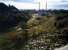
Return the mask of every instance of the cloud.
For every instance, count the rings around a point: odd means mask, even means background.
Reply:
[[[39,9],[39,1],[40,3],[40,9],[46,9],[46,0],[18,0],[14,1],[10,1],[8,2],[2,1],[2,2],[6,3],[8,6],[8,4],[13,5],[19,9]],[[50,9],[67,9],[68,7],[68,1],[67,3],[68,0],[47,0],[47,8]],[[0,0],[0,2],[1,2],[1,1]]]
[[[21,2],[23,3],[18,2],[14,2],[10,5],[13,5],[19,9],[38,9],[38,5],[36,4],[31,3],[27,3]]]
[[[32,0],[14,0],[17,2],[32,2]]]
[[[2,2],[8,5],[9,5],[9,4],[14,6],[19,9],[39,9],[38,6],[38,4],[31,3],[27,2],[16,2],[12,1],[10,2],[6,1],[8,2],[2,1],[0,2]]]
[[[55,9],[68,9],[68,2],[66,2],[66,0],[65,1],[61,2],[63,1],[57,2],[52,6],[55,7]],[[57,5],[57,3],[58,3],[58,4]]]
[[[63,4],[54,6],[56,9],[66,9],[67,10],[68,9],[68,5],[66,4]]]
[[[60,2],[68,2],[68,0],[63,0]]]

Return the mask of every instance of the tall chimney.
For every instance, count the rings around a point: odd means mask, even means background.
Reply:
[[[46,1],[46,11],[47,9],[47,0]]]
[[[39,3],[39,12],[40,10],[40,1]]]

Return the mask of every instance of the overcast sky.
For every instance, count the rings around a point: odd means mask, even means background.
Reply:
[[[39,9],[39,4],[38,4],[40,1],[40,8],[42,9],[46,9],[46,1],[47,1],[48,5],[47,3],[48,7],[48,9],[68,9],[68,0],[11,0],[9,1],[4,0],[0,0],[0,2],[3,2],[8,5],[8,4],[13,5],[19,9]]]

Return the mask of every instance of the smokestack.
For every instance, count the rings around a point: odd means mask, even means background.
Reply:
[[[46,1],[46,11],[47,9],[47,0]]]
[[[40,10],[40,1],[39,3],[39,12]]]

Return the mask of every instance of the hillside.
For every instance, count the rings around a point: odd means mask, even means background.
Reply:
[[[20,10],[19,10],[15,7],[10,5],[8,6],[3,3],[0,3],[0,50],[55,50],[53,49],[61,47],[67,44],[68,42],[68,25],[67,23],[68,19],[67,21],[68,17],[68,12],[67,12],[68,10],[48,10],[46,15],[46,12],[44,15],[38,14],[39,13],[34,10],[28,10],[30,11],[26,10],[27,11],[23,10],[24,11]]]

